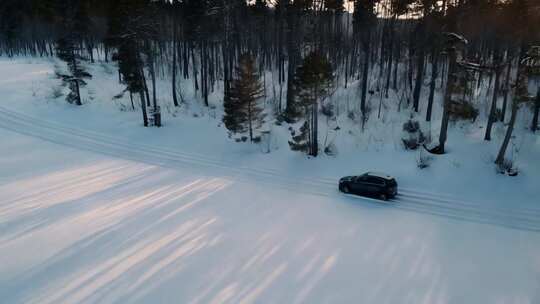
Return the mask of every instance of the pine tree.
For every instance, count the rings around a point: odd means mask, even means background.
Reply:
[[[327,58],[316,52],[312,52],[304,59],[302,64],[297,70],[295,80],[295,86],[297,89],[297,94],[295,100],[295,107],[303,110],[305,116],[306,122],[300,129],[300,135],[293,134],[293,141],[289,142],[291,149],[298,151],[303,151],[312,156],[318,156],[318,117],[319,105],[324,98],[329,95],[333,84],[333,73],[332,68]]]
[[[231,133],[236,134],[248,132],[250,141],[254,141],[254,131],[260,128],[264,121],[263,107],[258,103],[263,95],[263,87],[255,68],[255,62],[252,56],[244,54],[240,58],[235,77],[231,83],[231,87],[224,96],[224,107],[225,113],[223,119],[226,127]]]
[[[148,45],[155,35],[156,25],[153,17],[150,13],[153,9],[151,2],[147,0],[116,0],[111,2],[109,9],[109,25],[107,41],[109,45],[117,48],[117,52],[112,59],[118,61],[119,72],[122,76],[122,82],[126,84],[131,94],[137,94],[140,96],[144,127],[148,126],[148,117],[146,107],[150,102],[144,71],[145,62],[143,56],[149,57]],[[147,62],[148,65],[152,63],[151,58]]]
[[[81,50],[80,47],[83,43],[83,38],[86,33],[87,26],[80,17],[86,15],[84,4],[82,1],[68,1],[57,4],[55,7],[62,22],[65,26],[65,33],[56,42],[56,50],[58,58],[66,62],[71,75],[60,75],[64,81],[68,83],[71,91],[67,97],[67,102],[82,106],[80,87],[86,85],[84,78],[89,78],[92,76],[84,70],[80,63],[81,58],[80,54]]]
[[[375,11],[375,4],[379,2],[379,0],[354,0],[353,26],[355,35],[359,37],[362,46],[363,56],[362,84],[361,82],[362,93],[360,102],[361,110],[363,117],[363,123],[366,119],[367,115],[366,99],[367,97],[368,85],[369,69],[370,63],[369,59],[371,50],[372,31],[376,24],[377,18]]]

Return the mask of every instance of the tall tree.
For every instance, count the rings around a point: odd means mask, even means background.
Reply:
[[[292,150],[302,151],[307,153],[308,155],[316,157],[319,151],[318,138],[318,118],[319,106],[324,98],[326,98],[331,91],[333,84],[333,70],[327,58],[317,52],[313,52],[304,58],[302,65],[298,68],[295,80],[295,84],[298,89],[296,99],[296,107],[303,109],[306,121],[300,130],[300,135],[293,134],[292,141],[288,141]]]
[[[356,37],[359,37],[363,52],[362,74],[360,106],[363,118],[362,122],[365,122],[367,113],[366,103],[368,87],[369,69],[370,62],[372,33],[377,21],[375,10],[375,5],[379,0],[354,0],[354,11],[353,16],[354,32]]]
[[[149,103],[150,99],[147,93],[147,87],[144,71],[145,62],[142,55],[150,56],[147,45],[155,34],[156,27],[154,17],[147,13],[153,10],[150,0],[115,0],[110,2],[109,38],[110,43],[117,48],[117,54],[113,57],[119,62],[119,71],[130,93],[139,95],[140,96],[143,119],[144,126],[148,126],[148,117],[146,107]],[[148,59],[147,62],[154,63]]]
[[[232,134],[236,134],[248,132],[250,141],[254,141],[255,137],[253,133],[262,126],[265,117],[263,113],[264,109],[260,102],[263,95],[263,88],[259,76],[256,71],[254,58],[251,55],[245,54],[240,57],[238,66],[235,77],[232,82],[230,89],[224,97],[224,107],[225,113],[223,119],[225,125]]]
[[[57,17],[64,26],[64,32],[56,42],[56,51],[59,58],[67,63],[70,75],[62,75],[62,78],[69,84],[70,92],[67,97],[67,102],[82,105],[80,88],[86,84],[83,78],[89,78],[91,77],[80,64],[81,55],[80,57],[81,48],[88,30],[88,21],[86,8],[83,1],[78,1],[65,1],[54,3],[54,7],[57,13]]]
[[[439,146],[433,151],[438,154],[445,154],[445,146],[447,139],[447,132],[448,130],[450,105],[453,99],[456,88],[458,84],[459,75],[458,66],[458,62],[462,60],[463,56],[462,52],[468,41],[461,36],[454,33],[445,33],[446,41],[446,51],[448,63],[448,67],[446,85],[443,102],[443,113],[439,137]]]

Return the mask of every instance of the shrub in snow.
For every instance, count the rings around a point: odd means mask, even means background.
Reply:
[[[292,140],[288,142],[291,149],[291,150],[296,151],[307,151],[308,147],[309,147],[308,142],[308,132],[309,128],[307,120],[300,128],[299,130],[299,134],[293,130],[294,131],[291,131]]]
[[[479,112],[470,102],[466,101],[451,101],[449,105],[449,111],[450,117],[454,120],[470,120],[474,122],[478,116]]]
[[[402,141],[405,149],[408,150],[416,150],[421,145],[417,142],[419,141],[415,138],[402,138]]]
[[[423,144],[426,140],[426,139],[421,129],[419,122],[410,118],[409,120],[404,123],[403,127],[404,135],[402,138],[403,145],[406,150],[415,150]]]
[[[325,147],[324,152],[326,155],[331,156],[336,156],[337,154],[337,148],[334,143],[331,143]]]
[[[334,105],[330,103],[326,104],[324,104],[321,106],[321,110],[322,114],[328,117],[333,117],[335,114],[334,109]]]
[[[409,133],[415,133],[420,131],[420,125],[418,121],[415,121],[411,119],[408,120],[408,121],[404,123],[403,128],[403,130]]]
[[[355,113],[353,112],[355,111],[348,111],[347,116],[350,120],[354,121],[356,117]]]

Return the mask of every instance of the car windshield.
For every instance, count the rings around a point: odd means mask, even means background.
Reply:
[[[395,180],[396,179],[392,179],[388,181],[388,184],[391,186],[396,186],[397,184]]]

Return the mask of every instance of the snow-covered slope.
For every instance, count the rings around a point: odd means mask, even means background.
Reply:
[[[540,173],[538,138],[524,136],[519,161],[527,167],[516,179],[495,175],[489,160],[498,143],[482,143],[479,126],[454,127],[450,135],[451,153],[436,159],[428,170],[417,170],[414,153],[405,152],[393,142],[377,145],[382,136],[394,136],[397,132],[374,131],[365,135],[343,134],[338,137],[339,156],[308,159],[285,148],[287,132],[275,126],[275,149],[269,154],[261,153],[259,146],[235,143],[228,139],[216,116],[194,106],[166,114],[166,125],[163,129],[141,128],[139,112],[120,112],[110,97],[117,93],[113,75],[98,71],[105,66],[93,65],[95,77],[89,84],[84,107],[67,106],[61,98],[52,98],[57,84],[52,63],[0,60],[0,220],[0,298],[7,303],[395,303],[537,303],[540,299],[540,210],[537,183]],[[388,204],[339,194],[336,189],[336,178],[373,169],[397,176],[402,196]],[[387,124],[399,129],[402,121],[389,116]],[[342,121],[344,132],[354,131],[354,126]],[[359,147],[358,141],[372,144]]]

